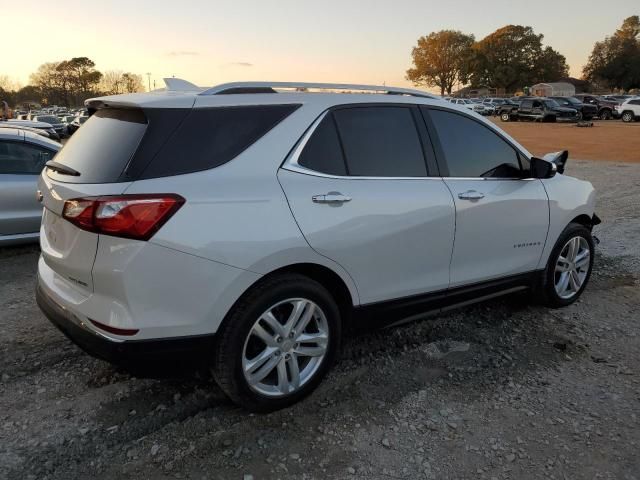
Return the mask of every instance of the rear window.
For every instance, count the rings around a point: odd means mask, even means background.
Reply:
[[[57,162],[80,172],[80,176],[75,176],[64,175],[48,170],[48,176],[62,182],[85,183],[109,183],[118,181],[122,173],[135,152],[147,128],[147,122],[142,110],[104,109],[97,112],[72,136],[56,157]]]
[[[55,160],[81,173],[78,177],[64,175],[48,170],[49,176],[62,182],[83,183],[108,183],[161,177],[195,172],[214,168],[231,160],[259,139],[296,109],[300,105],[264,105],[260,106],[220,107],[205,109],[99,109],[73,136]]]

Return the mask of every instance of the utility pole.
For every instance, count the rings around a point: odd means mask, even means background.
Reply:
[[[151,78],[151,74],[152,73],[148,72],[146,74],[148,78],[148,91],[151,91],[151,81],[150,76]]]

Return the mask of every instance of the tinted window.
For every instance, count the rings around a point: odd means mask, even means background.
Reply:
[[[358,107],[336,110],[334,115],[344,150],[349,174],[355,176],[415,177],[428,176],[422,148],[411,109],[404,107]]]
[[[448,176],[455,177],[491,177],[512,178],[521,176],[520,169],[516,152],[511,146],[490,129],[471,119],[459,114],[437,110],[431,110],[430,114],[440,141],[448,171]]]
[[[640,105],[640,100],[631,100],[630,99],[629,104],[636,105]]]
[[[80,172],[80,176],[61,175],[49,170],[48,175],[62,182],[89,183],[108,183],[160,177],[194,172],[214,168],[232,159],[256,141],[295,109],[298,105],[275,105],[198,109],[107,109],[97,110],[73,136],[55,160]]]
[[[532,108],[533,104],[534,103],[530,100],[523,100],[521,103],[521,107],[524,109],[528,108]]]
[[[223,107],[192,110],[180,125],[177,130],[143,173],[141,178],[150,178],[189,173],[213,168],[230,161],[259,139],[296,109],[300,105],[269,105],[263,106]]]
[[[0,174],[39,174],[47,161],[51,160],[55,154],[54,152],[37,146],[24,143],[0,141]]]
[[[332,114],[328,113],[317,127],[308,141],[298,159],[298,164],[305,167],[319,172],[336,175],[347,175],[346,168],[339,139]]]
[[[105,183],[116,182],[132,157],[145,132],[147,125],[146,119],[141,110],[127,110],[105,109],[99,111],[89,118],[85,125],[72,136],[57,156],[56,161],[73,169],[80,172],[80,176],[61,175],[49,169],[47,174],[51,177],[63,182],[86,183]]]

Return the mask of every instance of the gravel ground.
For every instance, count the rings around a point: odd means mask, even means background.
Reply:
[[[265,416],[247,414],[227,401],[206,374],[166,372],[161,379],[137,379],[79,351],[45,320],[33,300],[37,248],[27,247],[0,250],[0,479],[134,478],[271,479],[640,479],[640,289],[640,165],[572,161],[568,173],[591,180],[599,191],[598,213],[605,222],[595,230],[601,240],[593,278],[581,301],[568,308],[554,311],[524,304],[521,297],[503,298],[403,327],[348,338],[342,360],[312,397],[289,409]]]

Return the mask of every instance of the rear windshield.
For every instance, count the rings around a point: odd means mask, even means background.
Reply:
[[[125,168],[135,152],[147,128],[147,122],[142,110],[104,109],[97,112],[70,138],[68,142],[56,157],[56,162],[60,163],[80,172],[79,176],[64,175],[48,170],[48,175],[52,178],[63,182],[82,183],[109,183],[118,181]]]
[[[224,107],[199,109],[99,109],[72,137],[56,158],[57,162],[80,172],[79,176],[63,175],[48,169],[48,176],[62,182],[79,183],[112,183],[176,175],[210,169],[230,161],[259,139],[296,109],[300,105],[263,105],[259,106]]]
[[[37,116],[37,121],[48,123],[59,123],[60,120],[57,117],[53,116]]]

